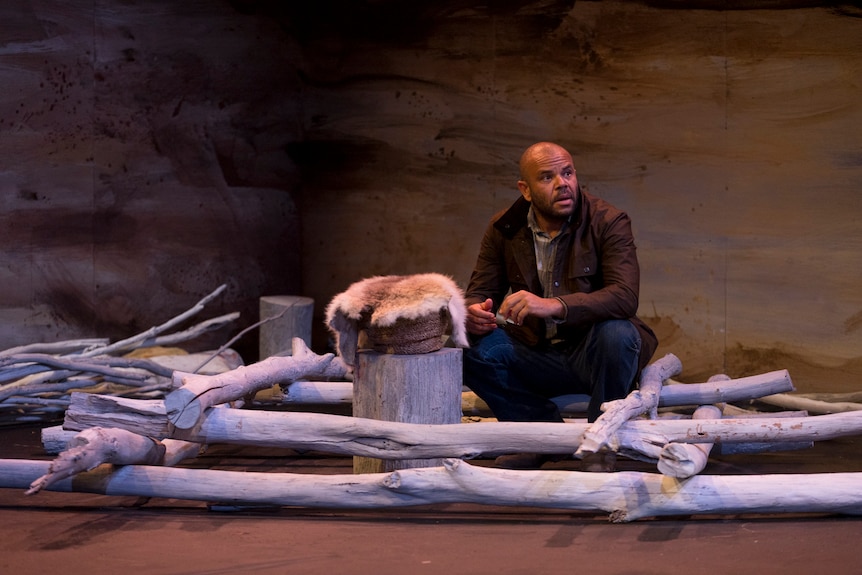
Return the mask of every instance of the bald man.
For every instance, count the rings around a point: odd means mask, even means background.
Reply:
[[[570,394],[589,394],[588,419],[593,422],[600,414],[601,403],[624,397],[636,383],[639,372],[648,363],[658,345],[654,333],[636,316],[639,297],[639,266],[628,214],[580,189],[572,156],[564,147],[550,142],[540,142],[529,147],[520,159],[519,197],[510,208],[495,215],[487,227],[466,293],[468,331],[472,345],[464,354],[464,383],[483,399],[500,421],[563,421],[553,397]],[[537,468],[552,458],[538,454],[516,454],[497,457],[496,465],[511,468]]]

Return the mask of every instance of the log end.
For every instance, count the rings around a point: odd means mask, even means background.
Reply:
[[[49,471],[49,473],[38,478],[30,484],[29,488],[25,492],[25,496],[34,495],[50,485],[51,481],[50,480],[52,475]]]
[[[626,510],[619,509],[611,512],[609,519],[611,523],[625,523],[631,521]]]
[[[203,411],[201,405],[196,396],[187,390],[181,388],[167,395],[164,400],[167,417],[171,424],[180,429],[192,429],[199,421]]]

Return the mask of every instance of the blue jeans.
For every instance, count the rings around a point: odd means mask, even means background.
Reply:
[[[464,350],[464,384],[485,401],[499,421],[563,421],[558,408],[549,398],[569,394],[589,394],[588,421],[595,421],[601,413],[600,407],[603,402],[625,397],[632,387],[637,376],[641,339],[636,327],[627,320],[607,320],[594,325],[582,340],[530,347],[509,336],[504,329],[499,328],[475,341],[472,347]]]

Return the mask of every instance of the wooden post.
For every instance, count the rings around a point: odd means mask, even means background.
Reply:
[[[311,347],[311,335],[314,300],[307,297],[283,295],[279,296],[264,296],[259,299],[259,313],[261,321],[280,315],[277,319],[263,323],[259,329],[259,359],[264,359],[279,354],[290,355],[292,347],[292,338],[298,337],[304,340],[306,346]]]
[[[409,355],[384,354],[369,350],[360,350],[357,355],[357,365],[354,377],[354,393],[353,416],[395,422],[425,424],[451,424],[461,422],[462,364],[462,350],[457,348],[443,348],[432,353]],[[442,465],[442,459],[385,460],[355,456],[354,461],[354,473],[374,473],[421,467],[433,467]]]

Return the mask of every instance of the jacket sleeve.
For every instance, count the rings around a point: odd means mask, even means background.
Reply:
[[[465,293],[465,302],[467,306],[484,301],[490,297],[494,302],[494,309],[498,308],[509,289],[509,285],[505,266],[504,239],[502,233],[496,229],[493,220],[487,227],[480,246],[478,257]]]
[[[575,293],[560,295],[568,309],[563,324],[569,326],[582,326],[609,319],[628,319],[634,317],[638,310],[640,273],[630,219],[624,212],[616,211],[611,218],[593,228],[594,242],[594,252],[585,256],[575,254],[568,269],[570,285],[582,285]]]

